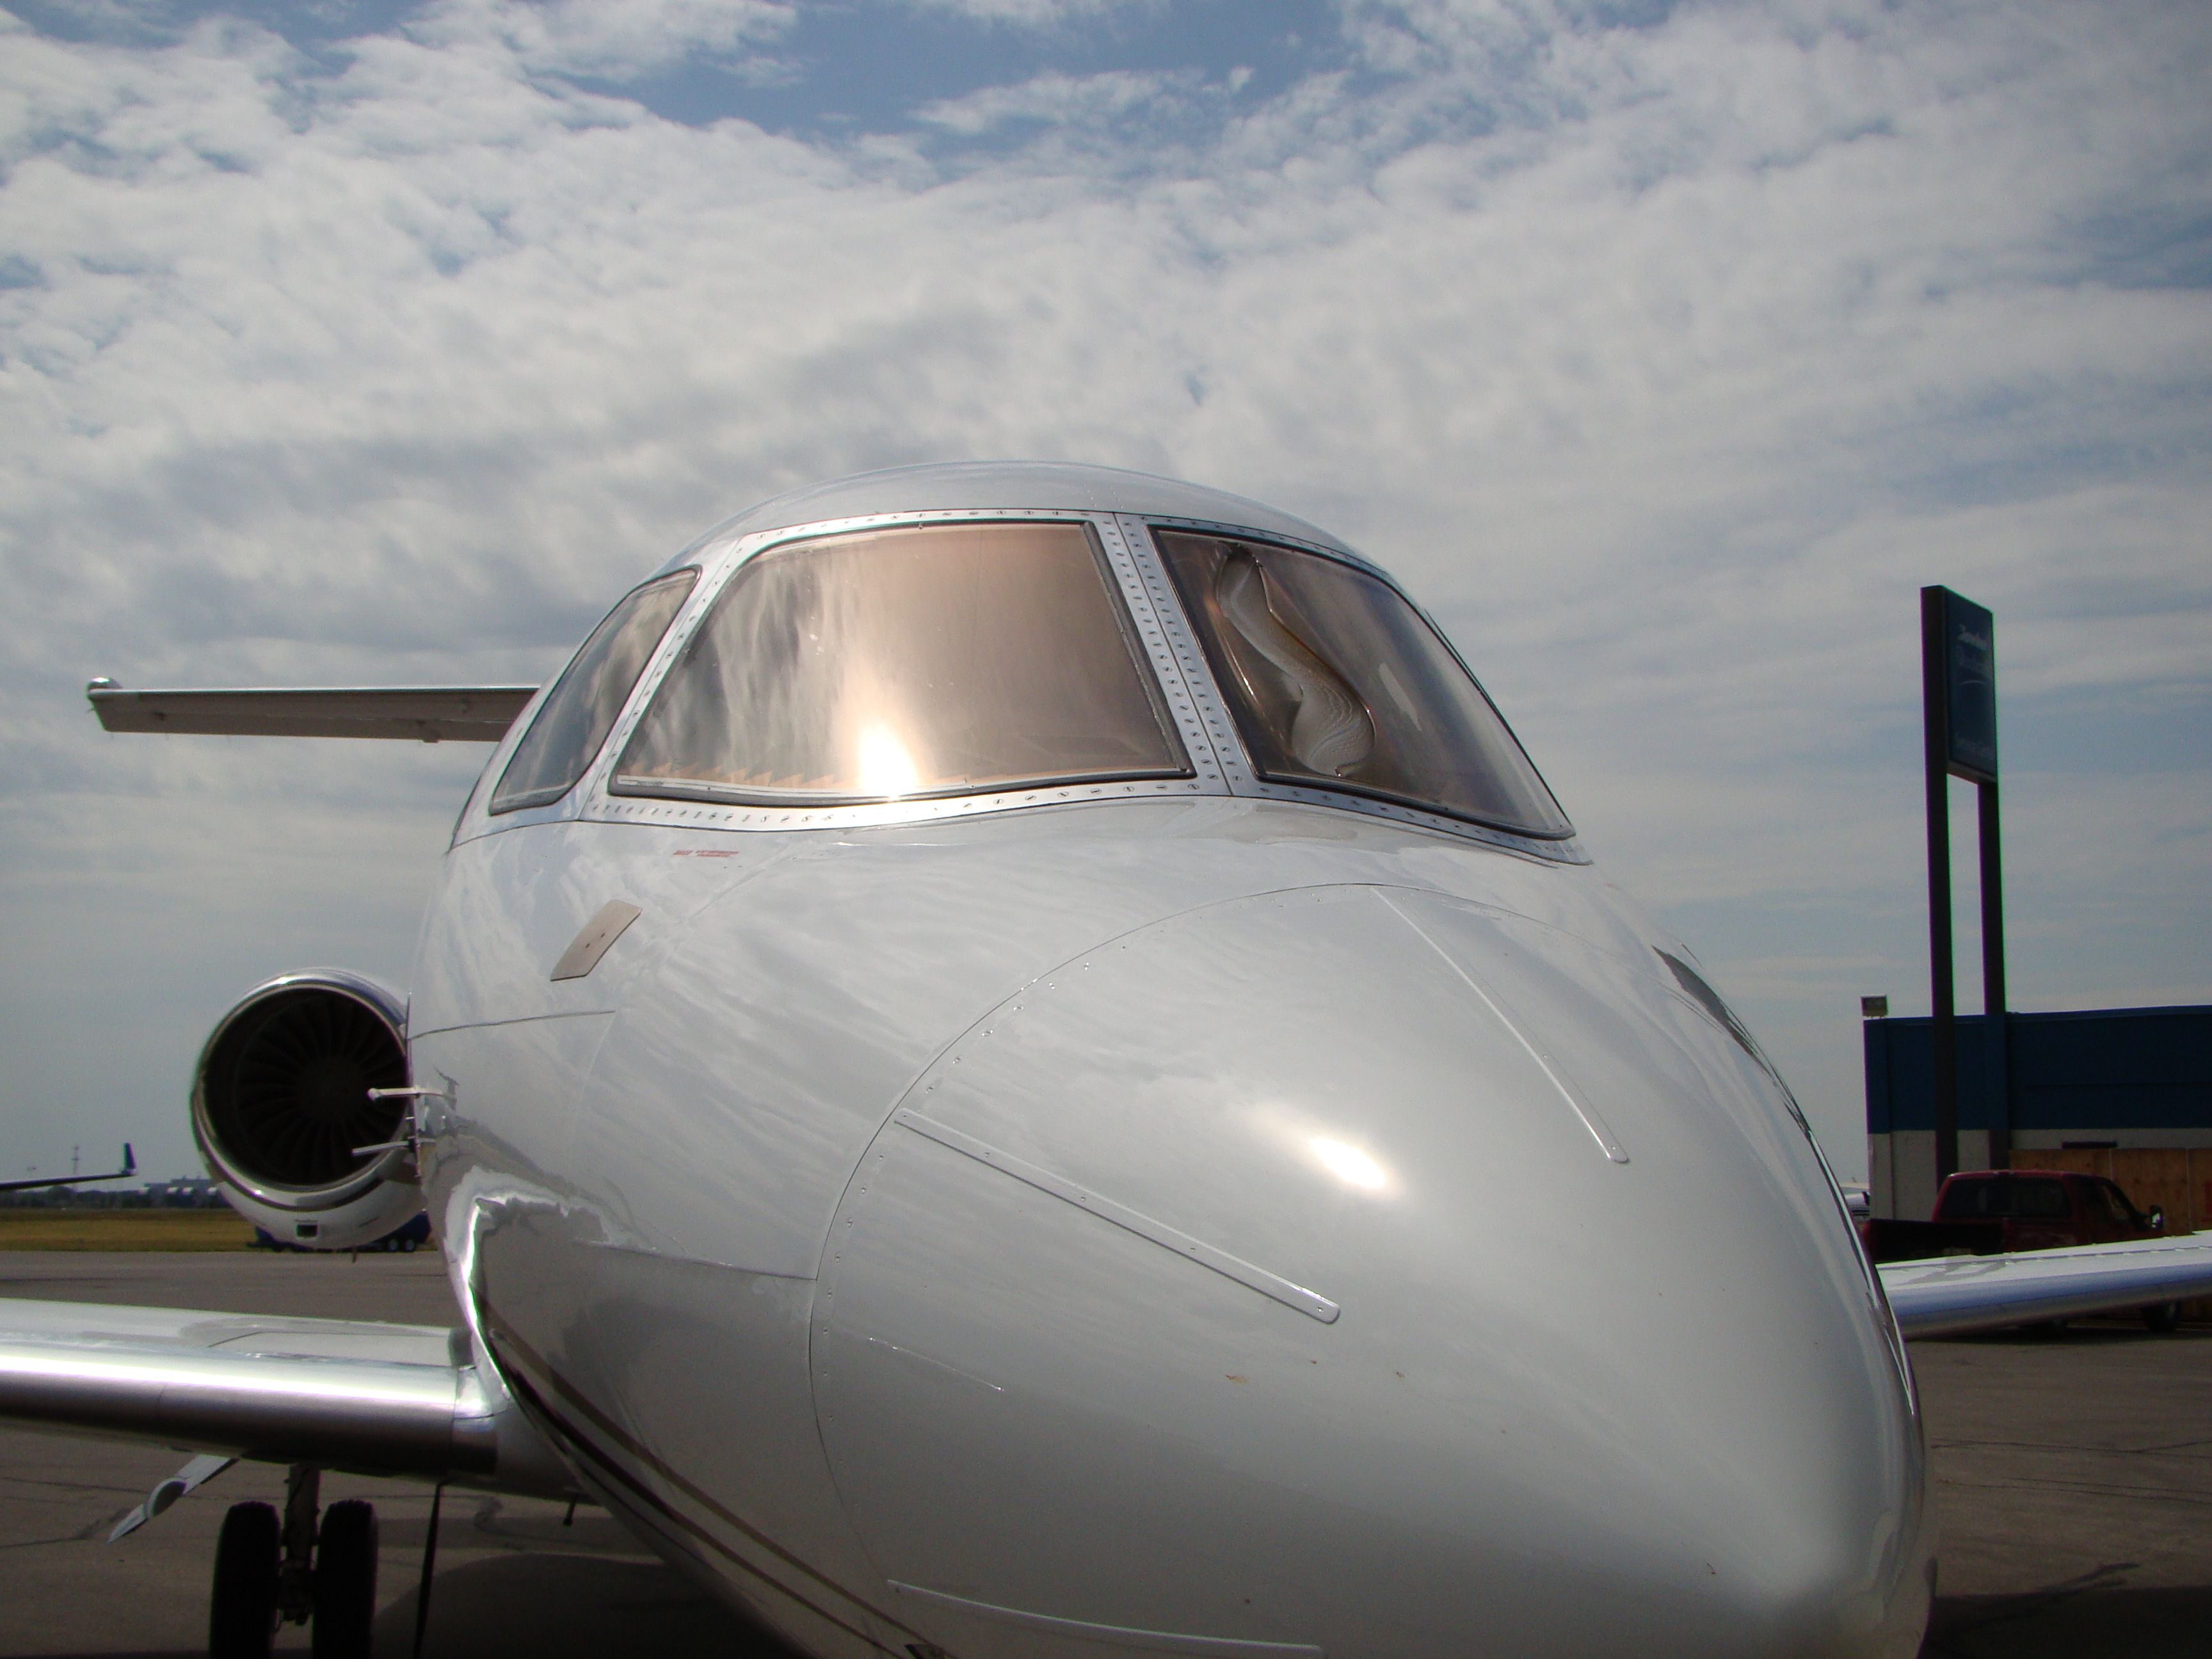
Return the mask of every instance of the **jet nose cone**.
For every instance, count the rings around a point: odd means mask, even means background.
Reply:
[[[1910,1656],[1927,1611],[1920,1440],[1899,1356],[1820,1166],[1778,1088],[1723,1028],[1661,975],[1523,921],[1407,891],[1329,887],[1212,907],[1114,942],[1024,991],[941,1057],[870,1152],[834,1225],[814,1342],[823,1437],[848,1513],[889,1579],[912,1587],[934,1642],[983,1648],[999,1616],[1364,1653]],[[1003,1497],[1004,1523],[944,1528],[929,1493]]]
[[[1915,1653],[1929,1599],[1923,1450],[1902,1347],[1796,1106],[1711,994],[1654,960],[1629,962],[1520,918],[1491,915],[1432,896],[1400,892],[1383,900],[1480,1002],[1492,1054],[1470,1066],[1499,1097],[1571,1112],[1616,1165],[1529,1154],[1558,1198],[1548,1231],[1528,1216],[1509,1228],[1468,1223],[1465,1245],[1520,1262],[1505,1283],[1481,1273],[1431,1286],[1431,1305],[1462,1307],[1461,1357],[1480,1364],[1478,1330],[1510,1311],[1551,1388],[1550,1447],[1537,1457],[1555,1521],[1589,1517],[1614,1534],[1599,1589],[1673,1609],[1648,1652]],[[1509,1031],[1549,1086],[1515,1068]]]

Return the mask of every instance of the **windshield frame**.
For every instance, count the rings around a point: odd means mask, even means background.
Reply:
[[[624,593],[591,632],[541,696],[532,700],[514,742],[505,748],[484,809],[489,816],[498,817],[555,804],[580,786],[591,775],[623,713],[654,668],[661,644],[673,633],[699,583],[701,572],[697,565],[688,565],[647,579]],[[566,690],[569,689],[586,656],[627,606],[659,590],[673,588],[683,584],[675,603],[629,682],[602,731],[564,783],[536,787],[508,795],[507,781]]]
[[[1585,862],[1571,817],[1516,733],[1444,629],[1387,571],[1349,550],[1234,526],[1144,515],[1148,551],[1162,574],[1164,608],[1170,607],[1187,651],[1202,668],[1211,701],[1208,725],[1231,733],[1237,756],[1230,769],[1235,793],[1369,810],[1529,851],[1555,861]],[[1241,542],[1329,560],[1377,582],[1409,609],[1471,684],[1558,814],[1558,830],[1538,830],[1474,816],[1443,805],[1350,781],[1274,776],[1261,771],[1250,750],[1237,704],[1222,689],[1222,666],[1189,616],[1156,532]]]
[[[1028,808],[1129,799],[1193,799],[1229,793],[1194,697],[1182,680],[1166,627],[1154,610],[1143,544],[1132,548],[1114,516],[1096,509],[1006,507],[985,510],[958,508],[896,511],[702,538],[663,570],[696,563],[703,573],[583,781],[558,804],[489,819],[480,799],[471,803],[458,839],[467,840],[526,823],[566,818],[708,830],[782,831],[922,824]],[[1103,546],[1111,579],[1107,585],[1129,619],[1140,659],[1163,697],[1176,738],[1195,775],[1042,786],[852,804],[745,803],[614,793],[611,787],[617,764],[663,682],[726,588],[754,559],[801,542],[852,532],[925,526],[983,522],[1072,524],[1087,527]]]
[[[642,708],[640,725],[675,688],[672,681],[688,659],[690,647],[718,624],[727,606],[739,600],[741,586],[759,570],[858,537],[895,537],[903,532],[1004,527],[1072,528],[1080,536],[1139,693],[1166,750],[1164,765],[1085,770],[940,784],[891,795],[845,788],[815,790],[723,783],[704,779],[622,773],[635,732],[615,751],[606,785],[609,794],[626,798],[668,799],[747,806],[793,808],[870,806],[1114,783],[1190,781],[1199,771],[1145,651],[1141,632],[1094,523],[1061,520],[1052,524],[1030,517],[963,515],[956,525],[903,522],[853,532],[809,527],[805,532],[757,550],[723,582]]]

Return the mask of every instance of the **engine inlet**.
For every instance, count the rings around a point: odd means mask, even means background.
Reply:
[[[204,1050],[195,1087],[194,1117],[204,1146],[220,1172],[250,1189],[325,1194],[368,1172],[385,1155],[354,1150],[393,1140],[406,1115],[403,1100],[371,1098],[370,1090],[404,1087],[408,1072],[399,1005],[382,988],[347,976],[299,975],[258,988],[223,1019]]]

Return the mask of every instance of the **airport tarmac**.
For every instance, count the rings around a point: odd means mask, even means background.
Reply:
[[[2118,1322],[1914,1346],[1936,1470],[1943,1541],[1941,1594],[1923,1659],[2159,1659],[2212,1653],[2212,1328],[2160,1337]],[[226,1506],[244,1498],[282,1498],[282,1471],[239,1465],[117,1546],[103,1541],[113,1521],[183,1460],[165,1450],[0,1431],[0,1655],[183,1656],[203,1651],[212,1544]],[[444,1511],[425,1654],[545,1659],[630,1652],[766,1659],[787,1651],[725,1611],[588,1507],[564,1526],[563,1505],[448,1492]],[[455,1317],[441,1263],[434,1255],[332,1257],[242,1254],[159,1255],[0,1254],[0,1295],[435,1322]],[[324,1497],[370,1497],[382,1522],[379,1656],[410,1652],[428,1492],[416,1485],[326,1476]],[[305,1650],[306,1632],[288,1626],[279,1649]]]
[[[283,1470],[239,1463],[118,1545],[104,1541],[114,1522],[185,1459],[163,1449],[0,1430],[0,1654],[149,1658],[205,1653],[209,1584],[216,1535],[228,1504],[252,1498],[282,1504]],[[602,1511],[585,1506],[565,1525],[565,1504],[448,1491],[444,1498],[424,1655],[483,1659],[641,1654],[787,1659],[790,1650],[749,1627],[635,1541]],[[0,1295],[442,1324],[459,1320],[441,1257],[434,1253],[353,1257],[240,1252],[185,1254],[0,1253]],[[431,1499],[422,1484],[328,1474],[322,1480],[323,1501],[367,1497],[377,1505],[380,1547],[376,1655],[404,1659],[412,1652],[418,1577]],[[277,1650],[307,1651],[307,1630],[285,1626]]]

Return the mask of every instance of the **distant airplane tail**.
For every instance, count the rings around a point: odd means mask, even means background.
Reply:
[[[137,1174],[137,1168],[134,1152],[130,1143],[125,1142],[123,1148],[123,1165],[118,1170],[102,1174],[31,1179],[0,1182],[0,1193],[34,1189],[67,1188],[84,1182],[123,1179]]]

